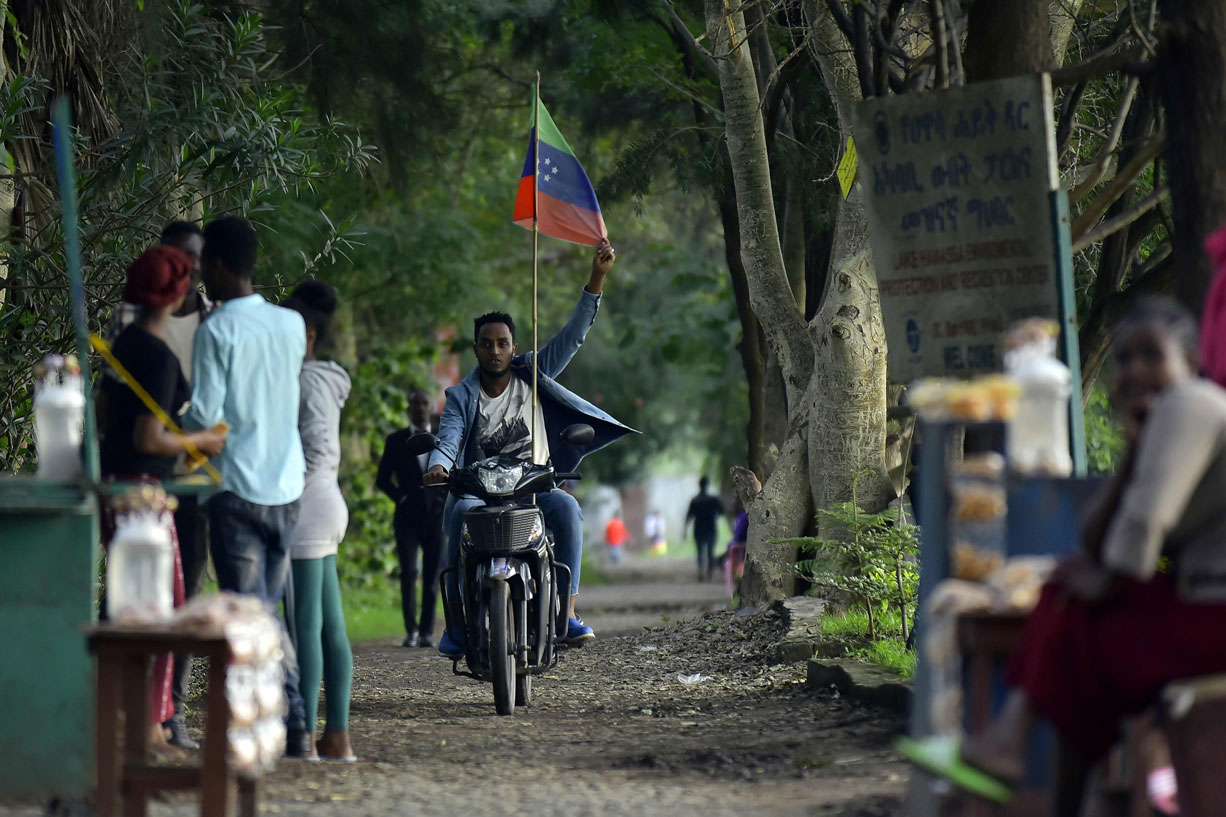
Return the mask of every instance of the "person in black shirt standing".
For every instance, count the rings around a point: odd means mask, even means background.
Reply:
[[[724,506],[718,497],[707,493],[710,481],[706,476],[702,476],[699,483],[700,491],[691,501],[686,515],[686,528],[693,521],[695,540],[697,545],[698,577],[699,582],[711,579],[715,569],[714,549],[717,532],[717,519],[724,514]]]
[[[428,454],[414,455],[407,450],[407,442],[414,434],[431,432],[431,398],[425,391],[417,390],[410,395],[410,427],[396,431],[387,437],[384,452],[379,465],[376,484],[396,505],[393,525],[401,571],[402,611],[406,635],[402,646],[432,647],[441,557],[443,548],[443,512],[447,492],[425,489],[422,479],[427,469]],[[419,619],[416,606],[417,560],[419,547],[422,555],[422,597]]]
[[[115,357],[166,414],[175,418],[191,396],[178,359],[166,342],[167,325],[171,315],[182,306],[191,281],[191,260],[182,250],[164,245],[149,249],[128,269],[124,300],[142,307],[141,316],[118,335],[112,348]],[[180,437],[170,432],[125,382],[107,379],[103,386],[106,408],[106,432],[100,448],[102,476],[110,480],[134,482],[158,482],[171,478],[177,457],[187,451],[187,442],[207,456],[216,456],[225,444],[225,432],[200,431]],[[163,754],[172,754],[162,724],[173,716],[171,659],[169,654],[155,660],[149,745]],[[176,529],[171,522],[171,537],[174,548],[174,592],[176,604],[182,604],[184,587]],[[105,530],[107,541],[112,532],[108,523]]]

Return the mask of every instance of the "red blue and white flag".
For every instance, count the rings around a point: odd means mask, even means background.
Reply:
[[[540,233],[576,243],[595,246],[607,237],[607,231],[594,190],[584,170],[542,103],[538,99],[539,117],[539,155],[535,169],[533,163],[538,117],[534,114],[527,156],[517,194],[513,215],[514,223],[531,230],[535,220]]]

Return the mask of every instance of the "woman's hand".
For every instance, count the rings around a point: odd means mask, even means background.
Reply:
[[[192,435],[192,443],[199,451],[208,457],[214,457],[221,453],[224,448],[226,441],[226,433],[212,430],[198,432]]]
[[[1092,604],[1103,602],[1113,595],[1117,586],[1117,575],[1083,554],[1079,553],[1065,560],[1058,565],[1051,580],[1059,586],[1067,596]]]

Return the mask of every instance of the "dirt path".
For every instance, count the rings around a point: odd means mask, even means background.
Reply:
[[[567,652],[557,669],[537,681],[533,705],[509,718],[495,717],[489,686],[451,675],[450,663],[428,652],[385,645],[358,645],[351,720],[354,742],[363,762],[349,768],[284,761],[266,783],[266,812],[275,814],[560,815],[845,815],[891,817],[902,814],[900,799],[907,771],[887,748],[898,722],[832,698],[817,699],[803,689],[801,665],[778,665],[768,658],[782,625],[772,613],[747,616],[725,612],[687,618],[724,605],[722,585],[702,585],[658,568],[645,574],[622,573],[631,583],[592,588],[583,597],[585,615],[602,636],[594,645]],[[707,675],[696,685],[683,684],[678,675]]]
[[[638,817],[788,816],[903,817],[901,798],[908,771],[887,747],[901,725],[894,719],[831,697],[815,697],[803,687],[803,665],[776,664],[772,658],[783,624],[775,613],[737,614],[724,610],[723,586],[694,583],[685,564],[625,568],[614,575],[619,583],[585,590],[582,609],[601,637],[586,648],[567,651],[557,668],[536,681],[533,705],[508,718],[495,716],[490,686],[452,675],[450,663],[429,651],[382,644],[356,644],[351,728],[360,763],[348,766],[285,760],[264,780],[263,814],[321,817],[367,815],[580,817],[584,815],[634,815]],[[196,803],[179,798],[152,804],[150,817],[197,815]],[[39,815],[42,809],[0,809],[2,817]],[[706,676],[696,684],[682,684],[678,676]],[[198,711],[190,724],[199,733]]]

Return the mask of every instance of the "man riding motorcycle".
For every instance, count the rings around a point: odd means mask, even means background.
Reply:
[[[614,250],[606,239],[596,249],[589,280],[567,324],[540,349],[538,365],[539,404],[535,423],[532,414],[532,353],[517,355],[514,321],[502,312],[490,312],[474,320],[474,348],[478,365],[457,385],[446,391],[446,404],[440,421],[438,448],[432,454],[424,481],[428,486],[447,480],[447,462],[458,468],[490,456],[507,455],[542,463],[551,459],[558,472],[573,472],[584,455],[606,446],[633,430],[558,384],[555,380],[580,348],[597,314],[605,278],[614,263]],[[582,512],[575,498],[558,488],[535,495],[547,526],[553,531],[557,560],[571,568],[571,589],[568,626],[558,639],[572,645],[591,640],[596,636],[575,614],[575,599],[579,589],[582,542]],[[448,535],[446,565],[457,564],[464,513],[483,502],[474,498],[448,497],[444,518]],[[595,438],[587,445],[568,445],[561,440],[561,430],[580,422],[595,428]],[[464,654],[462,632],[445,631],[439,647],[440,654],[453,658]],[[448,596],[458,597],[458,579],[453,572],[448,579]],[[532,428],[544,430],[539,439],[533,439]]]

